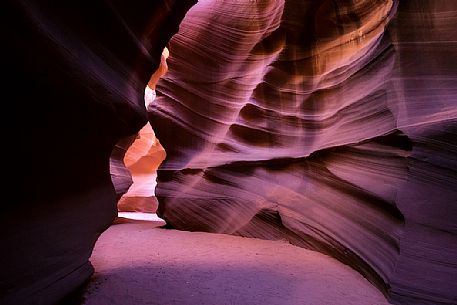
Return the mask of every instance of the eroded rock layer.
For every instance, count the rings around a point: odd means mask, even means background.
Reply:
[[[4,114],[10,117],[6,134],[5,163],[7,167],[4,171],[8,176],[0,216],[1,269],[0,274],[0,304],[54,304],[89,278],[93,270],[88,260],[97,238],[112,222],[117,212],[115,192],[110,178],[109,157],[115,144],[120,138],[137,132],[148,120],[143,98],[144,90],[151,74],[158,66],[162,49],[177,29],[188,8],[197,1],[159,1],[136,1],[130,4],[123,1],[66,2],[46,1],[3,1],[1,5],[2,17],[2,59]]]
[[[368,0],[346,1],[261,0],[257,1],[201,1],[190,10],[170,45],[169,72],[159,84],[159,95],[150,115],[150,121],[168,156],[159,169],[156,193],[159,199],[159,215],[175,228],[233,234],[271,239],[285,238],[298,245],[328,253],[357,269],[385,292],[394,303],[453,303],[456,297],[457,257],[457,172],[457,120],[456,51],[457,5],[444,1],[420,1]]]

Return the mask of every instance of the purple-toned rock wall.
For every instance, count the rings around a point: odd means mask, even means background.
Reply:
[[[187,10],[197,1],[95,1],[91,2],[71,1],[2,1],[2,87],[4,123],[7,118],[10,122],[5,130],[4,164],[7,182],[3,187],[2,210],[0,214],[0,260],[2,264],[0,275],[0,304],[54,304],[87,280],[94,270],[88,260],[98,236],[112,223],[117,212],[116,198],[109,171],[109,156],[119,138],[136,133],[148,120],[143,98],[144,89],[152,73],[158,66],[162,49],[177,29]]]
[[[93,271],[88,259],[94,244],[116,215],[116,194],[110,178],[109,157],[117,140],[136,133],[147,120],[143,99],[144,87],[159,61],[163,47],[184,20],[170,44],[169,72],[159,84],[158,98],[148,117],[168,156],[158,172],[159,213],[171,227],[272,239],[287,239],[293,244],[330,254],[363,274],[386,294],[394,304],[457,304],[457,48],[457,2],[444,0],[320,0],[199,1],[184,18],[185,13],[196,1],[169,0],[157,1],[110,1],[90,3],[9,0],[2,2],[2,59],[4,110],[4,171],[7,175],[0,217],[1,268],[0,277],[0,304],[53,304],[84,282]],[[121,181],[128,176],[120,162],[116,169]]]
[[[159,84],[159,97],[150,114],[150,121],[168,156],[159,169],[156,193],[159,199],[159,214],[172,227],[184,230],[197,230],[271,239],[286,239],[294,244],[324,252],[337,258],[359,271],[387,294],[392,302],[398,304],[451,304],[456,302],[457,254],[457,42],[457,3],[439,0],[395,1],[391,0],[319,1],[287,0],[261,0],[257,1],[201,1],[191,9],[170,44],[169,72]]]

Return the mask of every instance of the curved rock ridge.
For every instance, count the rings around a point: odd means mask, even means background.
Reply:
[[[4,25],[2,29],[2,71],[5,75],[1,92],[8,100],[4,114],[13,115],[8,124],[6,157],[9,179],[5,189],[13,194],[4,198],[0,215],[1,268],[0,275],[0,304],[28,305],[55,304],[86,281],[94,271],[89,259],[97,238],[112,222],[116,215],[116,194],[110,179],[109,157],[115,143],[121,138],[137,132],[147,121],[147,112],[144,106],[144,89],[152,73],[159,65],[161,53],[166,43],[177,30],[186,12],[197,1],[136,1],[130,4],[123,1],[65,2],[28,1],[2,1],[1,8]]]
[[[455,61],[450,61],[457,40],[450,24],[456,25],[456,5],[443,1],[411,1],[406,4],[398,1],[340,1],[200,1],[189,11],[170,45],[169,72],[158,85],[159,96],[149,115],[150,122],[168,155],[158,172],[159,215],[172,227],[184,230],[197,230],[271,239],[286,239],[295,244],[327,253],[350,265],[376,284],[394,303],[414,304],[424,302],[453,303],[457,289],[451,279],[456,273],[457,172],[456,152],[457,108]]]

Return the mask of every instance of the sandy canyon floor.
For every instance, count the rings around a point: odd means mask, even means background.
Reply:
[[[170,304],[189,305],[223,305],[227,304],[253,305],[257,304],[268,305],[339,305],[374,305],[389,304],[380,292],[358,273],[347,266],[325,255],[297,247],[282,241],[272,241],[217,234],[171,230],[158,227],[161,223],[157,221],[141,221],[124,219],[111,226],[99,239],[93,252],[91,259],[96,271],[83,295],[83,305],[166,305]]]

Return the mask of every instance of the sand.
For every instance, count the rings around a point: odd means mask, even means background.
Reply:
[[[231,304],[252,305],[256,304],[271,305],[293,304],[332,305],[344,304],[371,305],[389,304],[381,293],[356,271],[328,256],[291,245],[283,241],[271,241],[218,234],[170,230],[157,227],[160,223],[122,219],[108,229],[98,241],[91,257],[91,261],[96,271],[84,294],[84,305],[131,305],[152,304],[218,305]]]

